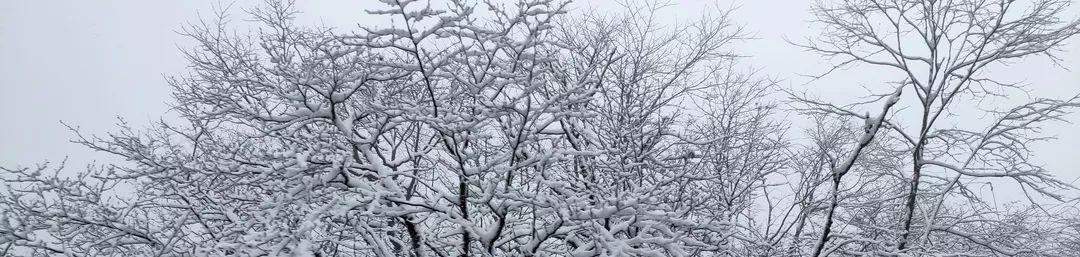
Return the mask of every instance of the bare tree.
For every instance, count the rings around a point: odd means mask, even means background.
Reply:
[[[1060,119],[1068,110],[1079,105],[1077,96],[1061,100],[1041,99],[1007,110],[986,109],[977,104],[991,97],[1008,98],[1024,90],[1024,86],[994,80],[986,70],[1005,61],[1041,54],[1055,60],[1055,53],[1065,40],[1080,32],[1079,22],[1060,18],[1070,2],[1055,0],[1016,1],[951,1],[861,0],[820,2],[815,9],[815,22],[823,27],[823,35],[800,46],[834,60],[838,63],[827,75],[838,68],[857,64],[882,67],[894,72],[896,81],[888,89],[891,93],[873,95],[870,100],[854,105],[836,105],[806,97],[796,97],[804,111],[837,115],[866,121],[864,139],[874,139],[880,127],[890,137],[895,137],[910,159],[903,165],[909,168],[902,183],[907,187],[897,226],[891,229],[892,242],[880,242],[870,253],[889,252],[939,254],[955,251],[965,254],[992,254],[1013,255],[1023,253],[1055,255],[1043,245],[1023,245],[987,238],[991,230],[974,228],[978,226],[993,226],[1005,212],[982,200],[980,192],[969,187],[982,183],[995,183],[1001,178],[1010,179],[1027,194],[1033,207],[1044,206],[1034,197],[1043,196],[1066,202],[1062,189],[1073,189],[1071,185],[1058,180],[1031,159],[1030,143],[1047,139],[1039,134],[1039,124]],[[985,127],[965,126],[956,119],[980,110],[998,119]],[[969,245],[980,245],[983,250],[934,246],[941,237],[955,237]],[[882,103],[883,109],[872,117],[855,109],[875,102]],[[831,237],[827,224],[814,255],[819,253]],[[839,184],[849,162],[841,162],[841,168],[834,171],[834,186]],[[846,156],[853,161],[860,156],[862,143]],[[837,242],[833,249],[840,251],[856,251]],[[947,208],[953,202],[968,206],[969,210]],[[895,103],[907,101],[903,110],[891,111]],[[914,97],[899,98],[902,91]],[[827,210],[831,213],[838,207],[834,204]],[[885,195],[882,200],[898,197]],[[830,214],[825,224],[834,220]]]

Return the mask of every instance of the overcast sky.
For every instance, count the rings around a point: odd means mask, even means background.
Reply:
[[[208,16],[211,5],[219,1],[149,1],[127,0],[103,1],[50,0],[46,1],[0,1],[0,165],[8,167],[70,157],[72,163],[81,164],[106,157],[68,142],[73,136],[59,122],[64,121],[94,134],[111,131],[117,117],[124,117],[135,127],[143,127],[167,111],[170,100],[169,89],[163,77],[185,71],[186,64],[177,49],[191,43],[175,32],[187,22],[196,20],[198,12]],[[740,44],[739,52],[750,56],[745,62],[791,87],[806,87],[810,91],[826,95],[862,94],[862,88],[880,81],[881,75],[870,70],[854,69],[804,85],[806,79],[796,75],[821,72],[827,63],[786,43],[784,39],[798,40],[816,33],[807,25],[809,2],[790,0],[731,1],[679,1],[670,19],[698,15],[704,5],[738,6],[734,19],[758,39]],[[1037,96],[1064,97],[1080,93],[1080,41],[1072,40],[1062,56],[1071,71],[1052,66],[1049,62],[1039,59],[1024,60],[1005,67],[995,67],[995,77],[1030,84]],[[1080,175],[1080,115],[1072,115],[1074,123],[1050,127],[1048,132],[1059,136],[1060,140],[1039,146],[1039,158],[1066,178]],[[370,18],[363,10],[364,1],[358,0],[298,1],[303,12],[302,22],[347,27]],[[237,6],[251,6],[250,1],[238,1]],[[589,3],[606,9],[605,3]]]

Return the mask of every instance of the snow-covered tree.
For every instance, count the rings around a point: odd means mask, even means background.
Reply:
[[[92,170],[74,179],[25,169],[10,169],[3,210],[10,225],[3,228],[6,243],[38,253],[77,255],[332,255],[366,256],[577,255],[696,255],[731,251],[753,239],[741,236],[738,217],[760,185],[760,177],[778,170],[781,126],[770,118],[771,104],[760,102],[771,85],[734,72],[735,55],[728,46],[743,35],[724,15],[708,16],[688,26],[662,30],[652,15],[659,5],[631,5],[623,16],[566,16],[566,1],[522,1],[515,4],[457,1],[440,4],[409,1],[384,1],[381,8],[367,11],[390,21],[384,26],[366,26],[355,32],[297,26],[292,2],[270,1],[248,13],[258,26],[245,34],[219,19],[192,26],[184,32],[199,44],[185,52],[191,64],[191,73],[171,79],[179,121],[161,122],[158,129],[143,133],[127,128],[103,138],[81,135],[78,143],[125,158],[128,163]],[[135,187],[130,197],[111,193],[116,184]],[[704,118],[683,115],[701,110]]]
[[[1080,99],[1038,100],[1009,109],[988,111],[996,120],[983,129],[944,122],[963,107],[988,97],[1008,97],[1021,86],[996,82],[984,71],[999,62],[1031,55],[1053,54],[1064,40],[1080,32],[1076,23],[1058,20],[1068,1],[971,1],[858,0],[819,3],[815,13],[825,33],[803,46],[838,61],[838,67],[865,64],[894,68],[900,78],[862,105],[839,105],[796,93],[785,110],[781,85],[740,69],[737,43],[746,37],[726,12],[711,10],[691,22],[660,19],[665,4],[625,1],[616,12],[582,12],[566,1],[382,0],[364,14],[382,20],[350,30],[302,25],[292,1],[268,0],[233,22],[227,9],[182,31],[197,44],[185,51],[190,71],[167,79],[173,90],[173,109],[150,129],[135,128],[122,121],[113,133],[89,136],[72,127],[78,143],[125,160],[74,172],[59,165],[1,169],[0,246],[4,255],[67,256],[776,256],[841,255],[1076,255],[1080,249],[1080,224],[1068,193],[1073,188],[1033,162],[1029,145],[1044,138],[1038,125],[1061,119]],[[1032,196],[1028,204],[1001,207],[988,203],[974,184],[1016,185]],[[788,136],[791,125],[782,118],[801,114],[812,119],[805,138]]]

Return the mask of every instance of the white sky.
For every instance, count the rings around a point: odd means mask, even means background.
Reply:
[[[207,17],[213,1],[150,1],[128,0],[95,1],[51,0],[47,1],[0,1],[0,165],[8,167],[70,157],[71,163],[80,165],[93,160],[108,160],[105,156],[68,142],[73,136],[59,122],[63,121],[78,126],[90,133],[103,133],[112,130],[117,117],[123,117],[136,127],[143,127],[167,111],[170,99],[169,88],[162,77],[184,71],[186,64],[177,49],[191,43],[174,32],[187,22],[196,20],[200,11]],[[672,7],[673,18],[698,15],[704,5],[737,6],[735,22],[742,24],[758,39],[741,44],[738,52],[753,56],[745,61],[765,74],[784,80],[785,85],[800,86],[807,80],[797,75],[821,72],[828,65],[817,56],[803,52],[785,42],[784,38],[798,40],[815,34],[807,25],[809,2],[789,0],[727,1],[685,0]],[[1044,60],[1027,60],[996,69],[1000,78],[1029,83],[1038,96],[1065,97],[1080,93],[1080,40],[1072,40],[1063,56],[1069,71],[1054,67]],[[1039,146],[1039,158],[1064,177],[1080,177],[1080,114],[1070,116],[1078,122],[1048,128],[1048,132],[1061,137],[1058,142]],[[367,17],[361,0],[298,1],[304,12],[302,20],[346,27]],[[807,85],[809,91],[824,95],[852,96],[864,92],[862,86],[872,87],[882,77],[870,71],[853,69]],[[238,7],[251,6],[253,1],[238,1]],[[610,6],[610,3],[588,3],[597,6]],[[836,97],[840,102],[851,99]]]

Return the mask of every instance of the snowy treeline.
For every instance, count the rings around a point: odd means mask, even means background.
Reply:
[[[80,144],[124,158],[125,162],[74,171],[59,165],[3,169],[0,196],[0,251],[7,255],[70,256],[859,256],[871,255],[954,256],[1080,256],[1080,225],[1073,183],[1060,180],[1033,160],[1032,143],[1051,139],[1039,130],[1043,123],[1063,121],[1080,98],[1038,99],[1016,107],[977,111],[991,126],[965,126],[954,112],[990,98],[1023,99],[1024,85],[997,81],[985,68],[1026,57],[1054,58],[1066,39],[1080,33],[1080,24],[1065,15],[1069,0],[826,0],[815,5],[813,25],[822,27],[820,36],[792,43],[831,61],[837,70],[883,67],[903,79],[870,88],[881,93],[857,103],[831,103],[803,90],[736,69],[740,54],[733,44],[747,39],[745,31],[724,12],[712,12],[679,26],[658,22],[654,13],[665,5],[631,2],[608,13],[581,13],[560,0],[482,1],[383,1],[368,14],[388,21],[350,31],[298,25],[292,2],[268,1],[239,18],[220,17],[192,25],[183,32],[199,44],[186,51],[191,72],[171,78],[176,116],[148,130],[123,124],[112,134],[93,136],[75,132]],[[1029,200],[1004,205],[987,199],[983,186],[1016,187]],[[791,127],[791,116],[816,121],[809,128]],[[257,27],[242,31],[230,19]]]

